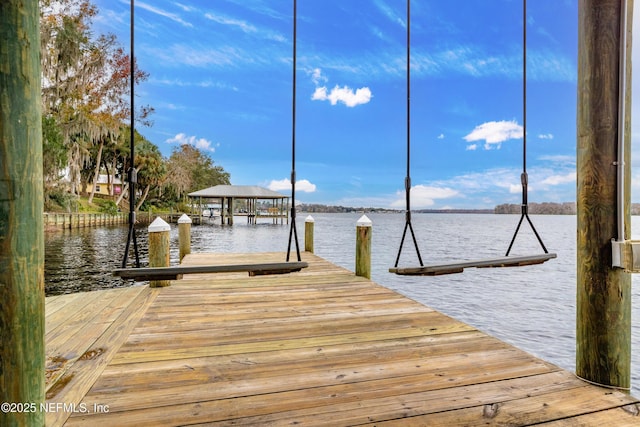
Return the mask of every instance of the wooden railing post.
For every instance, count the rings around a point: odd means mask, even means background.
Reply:
[[[191,253],[191,230],[192,220],[188,215],[184,214],[178,219],[179,243],[179,257],[180,263],[184,257],[184,256]]]
[[[314,226],[315,220],[310,214],[305,220],[305,251],[312,253],[314,252]]]
[[[371,279],[371,248],[372,226],[371,220],[364,214],[357,222],[356,233],[356,272],[355,270],[356,275]]]
[[[621,78],[630,83],[630,34],[626,47],[622,35],[623,18],[630,24],[634,0],[581,0],[579,7],[579,24],[577,130],[577,313],[576,340],[576,372],[578,376],[594,383],[627,389],[631,386],[631,277],[623,269],[612,267],[612,239],[627,240],[630,235],[628,226],[622,237],[616,215],[621,214],[625,223],[630,223],[629,196],[630,169],[625,170],[624,185],[618,185],[618,169],[630,164],[629,148],[630,144],[630,94],[626,93],[627,99],[621,99]],[[624,120],[625,141],[619,141],[619,120]],[[620,143],[626,147],[624,158],[620,158]],[[619,204],[618,196],[625,194],[623,206]],[[622,64],[622,54],[626,50],[626,64]],[[622,7],[624,3],[630,5],[627,12]],[[621,113],[626,110],[626,117]]]
[[[148,227],[149,239],[148,243],[149,247],[149,267],[168,267],[170,263],[170,225],[159,217],[158,216]],[[152,280],[150,283],[150,287],[164,287],[170,285],[170,281],[166,280]]]
[[[44,286],[43,175],[42,150],[39,12],[38,1],[4,0],[0,2],[0,341],[0,402],[4,406],[0,413],[0,426],[43,426],[46,421],[39,405],[45,400]]]

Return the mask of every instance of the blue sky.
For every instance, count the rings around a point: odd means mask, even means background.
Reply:
[[[138,129],[167,156],[177,144],[190,143],[208,152],[213,160],[231,174],[232,184],[259,185],[287,192],[291,166],[292,112],[292,0],[230,0],[200,1],[136,0],[136,54],[141,68],[151,74],[149,80],[137,88],[137,102],[154,106],[153,127]],[[521,202],[522,134],[522,2],[517,0],[413,0],[411,10],[411,126],[412,208],[491,208],[500,203]],[[399,0],[298,0],[296,158],[298,202],[403,208],[406,146],[406,2]],[[575,201],[577,42],[577,0],[529,0],[527,16],[528,93],[527,116],[528,165],[530,202]],[[101,12],[95,20],[96,33],[114,32],[128,50],[129,3],[124,1],[94,0]]]

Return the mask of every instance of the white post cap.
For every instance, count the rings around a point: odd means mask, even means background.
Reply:
[[[191,224],[192,222],[191,218],[188,215],[184,214],[178,219],[178,224]]]
[[[305,222],[313,223],[315,222],[314,218],[310,215],[309,215],[305,218]]]
[[[170,231],[170,227],[169,224],[159,217],[158,217],[149,225],[148,230],[149,233],[155,232],[159,232]]]
[[[363,216],[359,218],[356,224],[358,225],[356,226],[367,227],[372,227],[372,221],[365,215],[361,215]]]

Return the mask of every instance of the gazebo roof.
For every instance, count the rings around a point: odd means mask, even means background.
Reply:
[[[189,197],[214,198],[226,198],[263,199],[282,199],[289,198],[289,196],[258,186],[236,185],[218,185],[193,192],[188,194]]]

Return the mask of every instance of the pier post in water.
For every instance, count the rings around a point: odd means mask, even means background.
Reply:
[[[148,231],[149,235],[148,239],[149,249],[149,267],[168,267],[170,263],[170,225],[159,217],[158,217],[148,226]],[[166,280],[152,280],[150,283],[150,287],[164,287],[170,285],[170,281]]]
[[[628,390],[631,380],[631,274],[612,266],[612,240],[627,241],[630,236],[630,91],[621,90],[630,86],[631,66],[631,38],[630,33],[633,0],[582,0],[579,4],[579,24],[577,128],[577,315],[576,338],[576,375],[594,383]],[[628,33],[626,46],[623,35]]]
[[[357,221],[356,234],[356,257],[355,261],[356,265],[356,275],[370,279],[371,277],[371,248],[372,226],[372,222],[365,214]]]
[[[179,243],[179,257],[180,263],[184,257],[184,256],[191,253],[191,228],[192,220],[188,215],[184,214],[178,219]]]
[[[0,266],[0,402],[3,406],[0,416],[0,426],[45,426],[44,412],[39,409],[45,398],[45,355],[44,336],[45,332],[44,283],[43,179],[40,74],[39,6],[37,1],[3,0],[0,5]],[[5,405],[9,405],[9,410],[4,410]]]
[[[314,252],[314,226],[315,220],[310,214],[305,220],[305,251],[312,253]]]

